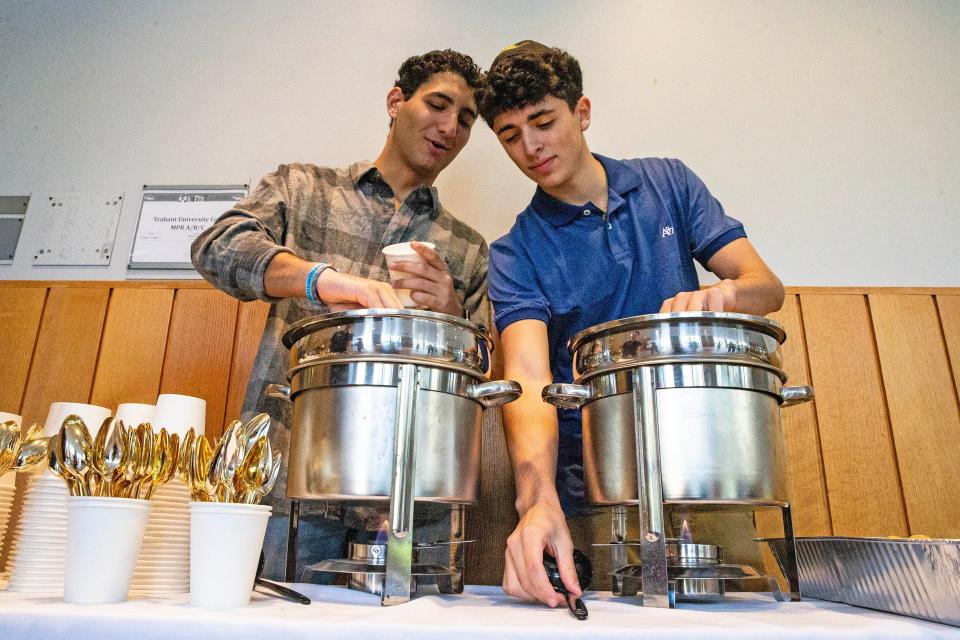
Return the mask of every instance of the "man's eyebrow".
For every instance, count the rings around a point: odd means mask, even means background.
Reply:
[[[550,108],[545,108],[530,114],[527,118],[527,122],[530,122],[544,115],[550,114],[554,112],[554,109]],[[512,124],[507,124],[499,129],[496,133],[496,135],[500,135],[506,131],[512,128],[517,128]]]
[[[532,121],[542,116],[553,112],[554,110],[550,108],[545,108],[531,114],[527,118],[528,122]]]

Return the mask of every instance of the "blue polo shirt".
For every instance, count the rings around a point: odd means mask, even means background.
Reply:
[[[547,327],[552,375],[555,382],[572,382],[572,356],[567,347],[568,340],[581,330],[611,320],[659,311],[662,302],[680,292],[699,289],[694,259],[704,265],[719,249],[735,239],[746,237],[742,223],[728,216],[700,179],[679,160],[654,158],[615,160],[595,154],[607,174],[608,202],[606,214],[591,203],[579,207],[559,201],[538,188],[529,206],[518,216],[512,230],[490,246],[489,291],[499,332],[520,319],[542,320]],[[558,455],[557,484],[563,510],[569,515],[589,511],[584,498],[579,411],[558,409],[560,444]]]

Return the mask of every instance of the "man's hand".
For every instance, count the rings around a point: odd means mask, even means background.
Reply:
[[[739,238],[729,243],[716,252],[705,266],[722,280],[718,283],[700,291],[682,292],[663,302],[660,313],[691,311],[736,312],[762,316],[777,310],[783,305],[784,291],[782,284],[760,257],[746,238]]]
[[[507,540],[503,588],[507,594],[529,601],[540,601],[552,607],[565,604],[565,598],[552,588],[543,566],[543,555],[544,549],[557,559],[560,576],[568,592],[578,597],[582,594],[573,560],[573,545],[565,519],[559,504],[538,504],[524,512],[516,529]]]
[[[398,280],[394,284],[397,289],[411,288],[411,299],[431,310],[457,316],[463,316],[464,311],[454,287],[454,282],[442,257],[434,250],[419,242],[411,242],[411,247],[423,258],[423,262],[398,262],[393,265],[393,269],[405,272],[414,276]]]
[[[401,301],[389,283],[371,280],[337,272],[332,269],[325,269],[314,283],[317,296],[334,311],[364,308],[403,308]],[[290,252],[280,252],[270,261],[264,275],[264,289],[267,295],[277,298],[305,298],[305,285],[308,275],[317,263],[304,260]]]
[[[714,285],[698,291],[682,292],[664,301],[659,312],[663,313],[693,311],[699,312],[704,311],[712,311],[716,312],[729,311],[737,308],[737,296],[736,288],[731,280],[724,280]]]
[[[390,283],[377,281],[340,273],[330,269],[325,269],[320,275],[316,283],[318,297],[336,311],[363,308],[404,308]]]

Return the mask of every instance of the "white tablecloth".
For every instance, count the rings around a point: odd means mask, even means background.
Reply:
[[[567,611],[524,604],[504,595],[498,587],[469,586],[462,596],[427,595],[400,606],[380,607],[379,597],[336,586],[292,585],[314,600],[308,607],[256,594],[249,606],[226,611],[207,611],[190,606],[186,595],[171,599],[134,600],[113,605],[71,605],[53,597],[0,592],[0,639],[142,639],[173,640],[178,639],[281,640],[302,638],[306,640],[358,639],[387,640],[395,638],[461,640],[480,638],[593,638],[661,640],[699,638],[745,640],[750,638],[784,640],[799,638],[887,639],[936,638],[960,639],[959,628],[811,599],[797,603],[780,603],[760,595],[733,594],[727,602],[701,605],[681,604],[678,609],[667,610],[639,607],[634,598],[616,598],[607,593],[590,593],[586,599],[590,614],[588,621],[576,621]]]

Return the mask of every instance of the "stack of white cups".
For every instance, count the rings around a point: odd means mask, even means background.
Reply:
[[[9,523],[15,495],[16,483],[16,474],[11,471],[0,477],[0,546],[5,539]],[[21,427],[21,419],[18,415],[2,412],[0,412],[0,423],[12,421]],[[8,579],[7,572],[0,565],[0,581]]]
[[[188,592],[190,584],[190,491],[177,476],[158,488],[151,499],[153,505],[130,590],[130,595],[143,597],[158,596]],[[159,395],[155,409],[149,405],[137,405],[152,410],[151,418],[142,422],[150,422],[155,433],[162,427],[170,434],[179,434],[181,439],[191,427],[197,435],[203,435],[205,428],[205,401],[194,397],[171,394]],[[128,405],[121,405],[116,412],[119,417]]]
[[[29,478],[21,514],[12,539],[10,555],[13,559],[13,569],[8,589],[12,591],[61,595],[63,591],[66,551],[67,529],[67,504],[68,492],[64,481],[44,467]],[[51,405],[44,427],[44,436],[48,437],[56,434],[67,416],[73,414],[79,415],[92,430],[96,431],[110,414],[109,409],[87,404],[58,402]]]

